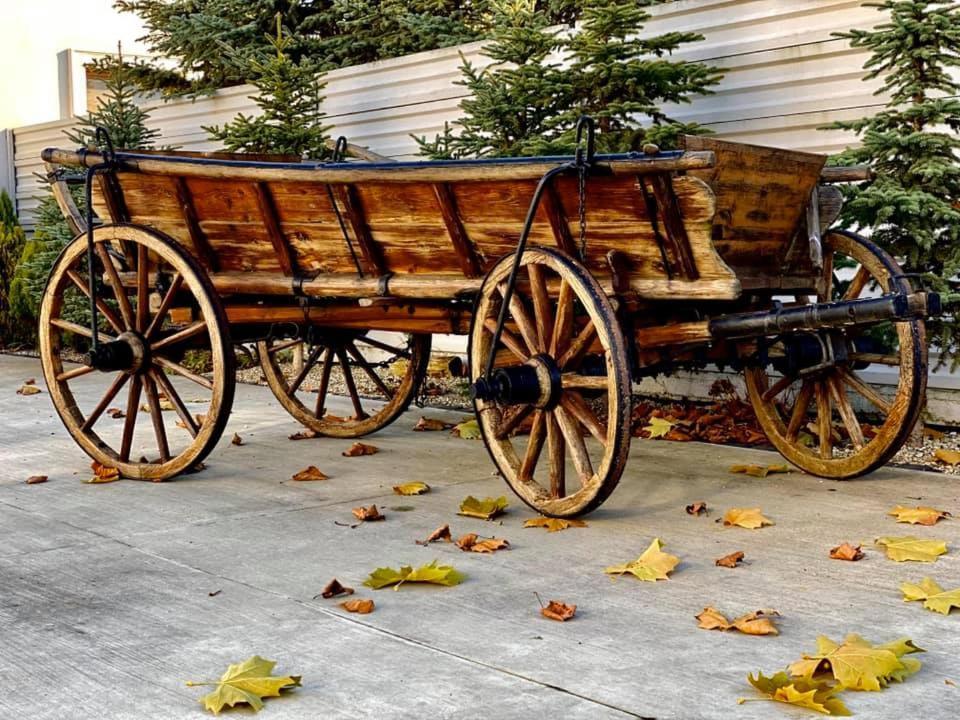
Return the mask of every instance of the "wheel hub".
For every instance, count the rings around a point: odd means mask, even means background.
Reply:
[[[490,378],[480,377],[471,387],[471,393],[474,398],[509,405],[527,404],[542,409],[551,409],[558,403],[562,388],[560,370],[553,358],[544,354],[537,354],[522,365],[500,368],[494,371]]]
[[[130,373],[136,373],[149,366],[149,346],[143,337],[138,333],[127,331],[118,336],[116,340],[101,344],[94,350],[89,351],[84,358],[85,363],[89,366],[104,372],[119,371]]]

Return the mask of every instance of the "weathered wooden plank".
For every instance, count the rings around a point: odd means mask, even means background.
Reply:
[[[481,265],[476,253],[458,214],[456,200],[449,185],[445,183],[434,183],[433,188],[447,232],[460,261],[462,271],[466,277],[479,277],[482,273]]]
[[[699,276],[676,195],[670,177],[662,174],[652,174],[645,176],[638,176],[638,180],[652,197],[657,215],[656,221],[662,229],[663,248],[671,265],[670,276],[679,275],[683,279],[696,280]]]
[[[203,230],[200,225],[190,192],[184,179],[176,176],[173,180],[176,194],[185,226],[197,257],[207,270],[215,272],[220,269],[216,254],[213,251]]]
[[[350,185],[333,185],[334,195],[342,213],[352,230],[353,238],[356,242],[370,272],[381,275],[387,272],[380,248],[376,245],[371,235],[360,199],[355,188]]]
[[[552,182],[547,187],[542,198],[542,207],[547,217],[558,247],[568,254],[574,257],[578,256],[578,249],[570,232],[569,221],[565,215],[555,186]]]
[[[283,273],[288,276],[292,276],[298,269],[295,265],[291,248],[286,239],[281,228],[273,198],[267,183],[258,182],[254,184],[255,195],[263,222],[264,228],[276,253],[278,262]]]

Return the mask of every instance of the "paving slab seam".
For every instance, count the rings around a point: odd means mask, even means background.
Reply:
[[[655,717],[641,715],[626,709],[514,671],[488,663],[420,641],[412,639],[386,629],[378,627],[279,592],[224,575],[211,572],[142,548],[124,542],[118,538],[117,542],[142,555],[185,569],[277,597],[341,622],[345,622],[399,642],[452,658],[465,663],[511,677],[602,707],[621,713],[628,717],[644,720],[656,720]]]

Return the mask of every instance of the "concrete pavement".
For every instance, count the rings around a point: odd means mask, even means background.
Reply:
[[[602,508],[587,518],[590,527],[551,534],[520,526],[533,515],[496,476],[482,444],[441,433],[411,433],[417,409],[368,440],[381,449],[374,457],[343,458],[350,441],[326,439],[291,442],[286,437],[298,428],[263,387],[240,386],[227,433],[201,473],[163,484],[124,481],[103,485],[84,485],[89,462],[60,424],[46,393],[25,398],[14,393],[25,378],[41,376],[38,360],[0,355],[0,693],[0,718],[198,718],[203,688],[186,688],[185,680],[216,679],[228,665],[256,653],[278,661],[277,672],[303,675],[303,687],[267,703],[260,718],[389,717],[446,718],[787,718],[813,715],[774,703],[737,704],[737,697],[755,697],[745,678],[750,671],[775,672],[812,649],[819,633],[838,639],[853,631],[879,643],[907,635],[925,649],[921,673],[881,693],[844,693],[851,711],[864,718],[956,717],[960,685],[960,610],[946,617],[902,601],[897,584],[931,575],[947,588],[960,586],[960,526],[955,519],[930,528],[897,524],[884,513],[895,504],[928,504],[960,515],[958,480],[932,473],[886,469],[861,482],[833,483],[797,473],[760,479],[728,473],[730,463],[777,461],[777,456],[757,450],[637,440],[622,484]],[[453,564],[468,576],[460,587],[369,591],[361,583],[373,568],[433,561]],[[699,630],[693,616],[709,604],[731,616],[764,607],[780,610],[780,637],[755,637]],[[653,584],[604,576],[604,566],[634,559],[657,535],[682,562],[668,581]],[[933,564],[893,563],[871,544],[876,536],[893,534],[944,539],[951,551]],[[444,522],[455,532],[505,536],[513,548],[490,556],[463,553],[450,544],[414,545]],[[467,495],[508,495],[512,506],[500,524],[456,516],[457,505]],[[332,600],[312,599],[333,576],[378,604],[372,615],[348,615]],[[759,506],[777,525],[760,530],[726,529],[714,521],[735,506]],[[579,605],[576,618],[562,625],[540,617],[534,594]],[[865,544],[867,558],[855,564],[827,559],[827,550],[843,541]],[[388,520],[352,528],[351,508],[374,502],[385,511]],[[392,495],[390,485],[416,480],[430,483],[433,492],[409,499]],[[288,478],[311,463],[332,477],[327,482],[293,483]],[[714,567],[714,559],[736,550],[745,551],[747,564],[733,570]],[[701,499],[713,509],[710,517],[689,517],[683,507]],[[33,473],[50,476],[44,485],[23,484]],[[427,410],[429,416],[459,418],[464,414]],[[228,443],[233,431],[244,437],[242,447]]]

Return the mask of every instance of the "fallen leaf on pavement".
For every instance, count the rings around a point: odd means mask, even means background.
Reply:
[[[458,514],[465,516],[474,517],[486,520],[490,520],[503,513],[509,504],[505,496],[501,496],[497,498],[487,497],[481,500],[469,495],[461,502]]]
[[[300,676],[274,676],[272,672],[276,662],[255,655],[242,663],[230,665],[218,682],[186,682],[188,686],[214,685],[216,689],[200,699],[200,703],[208,710],[217,715],[226,706],[232,707],[240,703],[248,704],[257,712],[264,706],[263,698],[280,696],[280,691],[302,685]]]
[[[524,528],[541,527],[546,528],[548,532],[556,532],[564,530],[571,527],[587,527],[586,521],[576,519],[552,518],[542,517],[533,518],[526,520],[523,525]]]
[[[676,420],[658,417],[649,417],[649,424],[641,429],[647,432],[650,439],[665,437],[676,424]]]
[[[728,621],[726,617],[715,608],[708,606],[699,614],[694,617],[698,620],[698,627],[705,629],[714,629],[725,631],[733,629],[748,635],[778,635],[779,633],[772,619],[773,616],[780,616],[776,610],[758,610],[738,617],[732,621]]]
[[[476,419],[469,419],[457,425],[452,429],[451,433],[463,439],[472,440],[477,439],[481,437],[481,432],[478,423]]]
[[[42,392],[41,389],[31,384],[24,384],[15,392],[18,394],[24,396],[34,395]]]
[[[900,588],[904,595],[904,602],[924,600],[923,605],[926,609],[948,615],[953,607],[960,609],[960,587],[950,591],[945,591],[940,585],[928,576],[922,580],[920,584],[902,583]]]
[[[313,439],[319,437],[319,434],[315,431],[308,429],[299,431],[288,436],[288,439],[296,441],[296,440]]]
[[[244,443],[243,439],[235,432],[231,440],[231,444],[237,446],[242,446]]]
[[[832,675],[842,688],[869,691],[878,691],[893,681],[900,682],[920,669],[921,662],[903,655],[924,651],[905,638],[882,645],[874,645],[857,634],[849,634],[842,644],[838,643],[825,636],[818,637],[816,654],[804,655],[801,660],[790,665],[788,669],[791,674],[810,680]]]
[[[412,482],[394,486],[392,487],[395,494],[408,496],[424,494],[430,490],[430,486],[422,482]]]
[[[340,606],[349,612],[360,614],[369,614],[375,609],[375,605],[373,599],[362,599],[358,598],[349,600],[339,603]]]
[[[546,618],[561,622],[568,620],[574,617],[576,612],[577,606],[568,604],[554,600],[550,600],[547,605],[541,608],[541,614]]]
[[[894,537],[878,537],[876,543],[885,547],[888,558],[898,562],[910,561],[927,562],[934,562],[938,556],[947,553],[947,547],[945,541],[929,540],[924,540],[912,536]]]
[[[732,465],[729,469],[731,473],[746,474],[755,477],[764,478],[771,474],[785,473],[789,473],[790,469],[787,465],[783,464],[760,465],[756,464],[741,464],[739,465]]]
[[[898,505],[891,510],[886,514],[896,517],[897,522],[903,523],[918,524],[928,526],[935,525],[939,520],[951,517],[949,512],[938,510],[931,507],[919,506],[910,508]]]
[[[775,524],[763,515],[760,508],[732,508],[726,512],[723,518],[723,522],[724,526],[737,526],[749,529],[755,529]]]
[[[954,466],[960,464],[960,451],[937,448],[934,452],[935,458],[946,464]]]
[[[831,549],[829,554],[829,558],[848,561],[857,561],[863,558],[864,554],[861,549],[860,545],[855,547],[847,543],[844,543]]]
[[[335,577],[327,584],[321,592],[320,596],[326,599],[340,595],[349,595],[355,593],[353,588],[343,586]]]
[[[109,408],[105,413],[113,419],[122,419],[126,417],[124,411],[118,408]],[[178,425],[181,423],[178,421]]]
[[[498,550],[509,548],[509,542],[504,539],[492,538],[483,538],[474,533],[469,533],[460,537],[455,544],[463,551],[482,553],[492,553]]]
[[[44,483],[48,481],[48,476],[44,475],[35,475],[27,478],[25,482],[28,484],[37,484]]]
[[[90,466],[94,473],[92,477],[84,482],[90,484],[110,483],[120,479],[120,474],[117,468],[105,466],[97,461],[93,461]]]
[[[353,508],[352,512],[355,517],[362,522],[380,521],[385,520],[385,516],[379,512],[378,507],[374,504],[368,507],[362,507]]]
[[[768,699],[783,703],[816,711],[826,715],[847,716],[852,715],[843,702],[835,696],[843,688],[827,681],[805,679],[791,676],[782,671],[768,678],[761,673],[755,679],[752,674],[748,676],[748,681]],[[748,699],[740,698],[738,704],[749,701]]]
[[[466,577],[451,566],[443,565],[437,565],[437,560],[415,569],[410,566],[401,566],[398,571],[388,567],[378,568],[371,573],[363,585],[376,589],[393,586],[395,590],[405,583],[427,583],[448,586],[458,585]]]
[[[453,428],[456,424],[433,418],[421,417],[413,429],[415,431],[441,431]]]
[[[444,524],[431,533],[424,541],[414,541],[418,544],[425,546],[432,542],[438,541],[442,540],[446,542],[453,542],[449,524]]]
[[[320,481],[329,479],[329,477],[322,472],[315,466],[311,465],[292,476],[292,480],[297,481]]]
[[[699,501],[686,506],[686,513],[692,515],[697,516],[702,514],[705,515],[708,511],[706,502]]]
[[[723,567],[732,568],[737,567],[739,563],[743,561],[744,557],[744,553],[741,551],[737,551],[716,560],[714,565]]]
[[[355,442],[346,450],[341,454],[345,457],[354,457],[371,455],[375,454],[379,451],[378,447],[360,442]]]
[[[680,562],[679,558],[660,551],[663,546],[659,538],[654,538],[650,545],[637,559],[625,564],[610,566],[604,569],[606,573],[620,575],[629,573],[641,580],[648,581],[667,580],[669,575]]]

